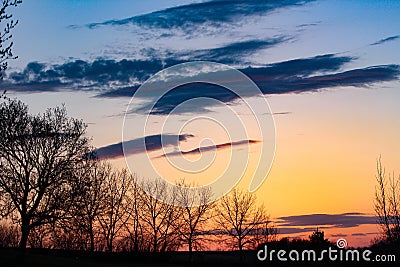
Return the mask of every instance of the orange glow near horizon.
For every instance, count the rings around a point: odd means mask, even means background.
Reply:
[[[275,116],[276,130],[276,155],[270,172],[264,183],[255,193],[260,203],[264,203],[272,218],[303,214],[313,214],[317,213],[338,214],[349,212],[361,212],[374,215],[374,200],[376,160],[381,154],[383,164],[388,172],[399,173],[400,145],[398,141],[400,126],[398,98],[387,99],[387,95],[398,94],[396,86],[373,89],[343,88],[314,94],[310,93],[282,95],[275,95],[268,98],[272,111],[279,114]],[[88,125],[88,136],[93,136],[93,143],[96,147],[121,142],[122,118],[105,116],[111,112],[119,115],[123,110],[125,101],[116,100],[115,109],[98,112],[86,113],[83,119],[87,122],[106,120],[107,123]],[[96,105],[93,110],[101,110],[97,99],[71,93],[47,94],[55,106],[66,100],[66,107],[85,102],[89,105]],[[252,175],[251,170],[255,167],[254,156],[257,155],[258,144],[251,144],[249,148],[249,168],[238,186],[247,190]],[[208,136],[210,130],[199,126],[200,138],[181,143],[181,149],[186,151],[203,145],[197,141]],[[216,173],[221,171],[231,149],[217,151],[220,165],[213,166],[212,170]],[[48,104],[40,102],[41,95],[29,95],[29,100],[38,104],[31,107],[33,113],[43,110]],[[78,105],[82,109],[68,109],[70,116],[81,118],[85,105]],[[115,166],[121,168],[126,166],[125,160],[120,158],[111,161]],[[213,179],[213,174],[210,169],[205,179],[199,175],[195,177],[205,183]],[[374,235],[350,237],[350,239],[361,238],[367,246]],[[227,142],[222,136],[213,140],[215,144]],[[365,225],[358,228],[345,229],[347,231],[364,231]],[[372,225],[368,232],[377,232],[377,225]],[[258,136],[250,132],[249,139],[257,139]],[[328,229],[325,234],[334,234],[335,229]],[[155,151],[153,155],[160,155],[161,151]],[[354,103],[354,98],[358,100],[357,106]],[[22,101],[28,100],[21,96]],[[242,147],[236,147],[239,151]],[[345,230],[339,229],[339,233]]]

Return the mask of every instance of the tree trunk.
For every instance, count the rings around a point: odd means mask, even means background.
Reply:
[[[107,242],[107,248],[108,252],[112,252],[113,250],[113,240],[111,237]]]
[[[188,241],[189,255],[189,261],[192,262],[193,254],[192,242],[191,237]]]
[[[153,252],[157,252],[157,242],[158,244],[157,240],[157,236],[156,235],[158,234],[154,233],[153,240]]]
[[[243,240],[239,239],[238,244],[239,250],[240,262],[242,262],[243,258],[243,248],[242,241]]]
[[[30,231],[29,224],[29,220],[25,219],[22,219],[21,224],[21,237],[19,245],[19,247],[21,251],[25,251],[26,249],[28,239]]]
[[[90,251],[93,252],[94,252],[94,236],[92,230],[90,233]]]
[[[90,245],[90,251],[93,252],[94,252],[94,239],[93,226],[91,221],[89,227]]]

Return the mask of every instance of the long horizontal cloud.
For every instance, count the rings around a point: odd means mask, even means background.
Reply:
[[[314,214],[302,215],[279,217],[274,219],[274,222],[278,230],[279,234],[290,234],[309,233],[316,230],[316,227],[321,230],[326,230],[340,228],[348,228],[368,224],[377,224],[376,217],[368,214],[356,212],[350,212],[352,213],[334,214]],[[353,233],[352,236],[362,236],[379,234],[377,232],[368,232],[364,233]],[[207,234],[211,233],[216,234],[223,234],[222,230],[215,229],[202,234]],[[349,236],[349,234],[335,233],[329,235],[332,237],[344,237]]]
[[[187,151],[176,151],[164,154],[158,157],[164,157],[173,156],[184,155],[197,154],[205,152],[218,150],[227,148],[231,148],[231,147],[244,145],[253,144],[259,143],[261,141],[255,140],[241,140],[239,141],[231,142],[220,144],[219,144],[212,146],[208,146],[200,147]]]
[[[280,234],[293,234],[304,233],[308,233],[314,231],[315,231],[315,229],[314,227],[300,228],[295,227],[291,227],[289,228],[278,228],[279,235]]]
[[[162,60],[155,59],[149,60],[123,60],[119,61],[102,59],[98,59],[92,62],[78,60],[58,65],[49,65],[35,62],[29,63],[23,71],[10,73],[5,80],[1,82],[3,89],[26,92],[37,92],[63,90],[88,90],[97,91],[98,97],[132,97],[142,82],[150,76],[163,68],[182,62],[181,60],[170,59]],[[373,66],[345,71],[340,71],[346,63],[353,62],[354,58],[347,56],[340,56],[332,54],[328,54],[307,58],[290,60],[255,68],[251,67],[240,70],[254,81],[259,87],[263,94],[275,94],[298,93],[342,86],[348,86],[361,87],[381,82],[397,80],[400,74],[400,65],[387,65]],[[170,91],[157,102],[152,112],[161,115],[170,113],[173,108],[184,101],[199,97],[206,97],[213,98],[228,104],[239,97],[226,89],[215,85],[208,84],[192,83],[178,87]],[[206,104],[191,108],[191,112],[205,111],[210,107]],[[231,51],[239,50],[235,48]]]
[[[400,66],[396,65],[390,65],[374,66],[329,74],[313,75],[315,73],[319,73],[330,70],[335,70],[350,59],[346,57],[335,57],[331,55],[327,55],[303,60],[298,60],[275,64],[266,67],[241,69],[241,71],[254,81],[258,86],[263,94],[269,95],[274,94],[299,93],[304,92],[317,91],[321,89],[343,86],[351,86],[358,87],[367,86],[379,82],[390,81],[397,80],[400,73]],[[180,104],[188,100],[201,97],[205,97],[212,98],[227,103],[237,100],[240,97],[227,89],[214,84],[198,83],[189,83],[177,87],[169,91],[161,98],[157,102],[152,109],[152,114],[164,115],[168,114]],[[207,101],[203,101],[200,105],[191,107],[190,112],[207,111],[207,105],[211,105],[216,102]],[[110,92],[102,96],[119,95],[118,91]],[[131,111],[140,113],[142,108]],[[147,111],[147,105],[142,109]]]
[[[80,60],[76,60],[62,64],[48,64],[37,62],[32,62],[28,63],[24,70],[11,72],[7,75],[7,79],[1,82],[4,87],[10,90],[29,92],[44,91],[55,91],[63,89],[96,90],[110,90],[117,89],[122,91],[129,90],[129,95],[132,96],[132,89],[139,87],[139,85],[157,72],[165,68],[184,62],[196,60],[210,60],[228,64],[235,63],[240,63],[243,58],[259,50],[273,46],[288,40],[288,38],[282,37],[261,40],[253,39],[237,42],[229,43],[223,46],[207,49],[203,49],[191,51],[173,52],[173,56],[164,60],[158,59],[154,51],[147,53],[151,59],[137,60],[131,60],[125,59],[118,61],[109,59],[99,58],[91,62]]]
[[[389,65],[375,66],[342,72],[337,72],[333,74],[319,75],[311,76],[316,73],[338,71],[345,64],[354,60],[352,57],[342,56],[336,56],[331,54],[308,58],[291,60],[268,65],[266,67],[239,69],[244,73],[250,77],[260,88],[264,94],[273,94],[299,92],[318,89],[327,87],[344,86],[362,86],[376,82],[396,80],[400,72],[400,67],[397,65]],[[225,99],[229,101],[233,98],[227,93],[223,93],[212,85],[200,85],[196,83],[181,86],[180,94],[177,100],[185,100],[202,95],[216,98],[222,101]],[[131,97],[138,87],[125,87],[117,90],[109,91],[100,95],[104,97]],[[171,103],[172,99],[178,96],[171,97],[167,94],[160,102],[164,101],[176,107],[176,103]]]
[[[167,134],[165,135],[157,135],[147,136],[143,138],[139,138],[127,141],[123,143],[121,142],[102,147],[95,150],[96,156],[101,159],[115,159],[140,153],[143,153],[147,151],[151,151],[158,150],[166,146],[177,146],[180,141],[185,141],[189,138],[194,136],[190,134],[177,135]]]
[[[109,25],[117,26],[130,24],[148,28],[171,29],[180,29],[186,31],[193,30],[194,27],[199,27],[206,24],[209,27],[217,27],[222,24],[231,23],[236,23],[246,17],[259,15],[263,15],[280,8],[297,5],[301,5],[310,1],[298,0],[272,1],[254,0],[241,1],[231,0],[217,0],[199,3],[195,3],[169,8],[154,12],[122,19],[110,20],[102,22],[88,24],[87,27],[92,29],[97,27]]]
[[[294,81],[301,79],[314,73],[328,72],[337,71],[345,64],[355,59],[347,56],[336,56],[332,54],[328,54],[309,58],[296,59],[268,65],[265,67],[241,69],[241,71],[248,75],[259,85],[263,82],[270,82],[272,86],[265,90],[265,94],[272,93],[280,93],[275,90],[270,90],[275,88],[278,82],[282,82],[279,87],[288,86],[282,93],[291,92],[291,88],[289,88]],[[110,90],[99,95],[103,97],[132,97],[133,94],[140,85],[128,86],[122,87],[116,90]],[[221,93],[213,86],[212,88],[203,85],[201,90],[197,93],[195,89],[199,89],[201,88],[196,88],[197,84],[194,84],[192,89],[187,89],[186,92],[190,96],[181,97],[186,100],[191,98],[190,94],[198,94],[207,96],[214,91],[217,96]],[[223,96],[228,99],[231,98],[227,95]],[[216,98],[222,100],[222,93],[220,98]]]
[[[305,215],[291,216],[281,217],[277,218],[277,224],[280,226],[291,226],[295,227],[304,226],[330,226],[338,228],[344,228],[353,227],[366,224],[376,224],[377,222],[376,217],[374,216],[362,213],[357,213],[353,213],[333,214],[313,214]]]

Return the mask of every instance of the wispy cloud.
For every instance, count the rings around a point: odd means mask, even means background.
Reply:
[[[384,43],[396,40],[400,38],[400,35],[394,35],[396,36],[391,36],[377,41],[369,45],[372,46],[379,45]]]
[[[331,237],[346,237],[349,235],[345,234],[331,234]]]
[[[271,114],[275,116],[276,115],[287,115],[292,114],[292,112],[286,111],[284,112],[274,112]]]
[[[233,42],[221,47],[191,51],[184,52],[174,54],[178,58],[194,60],[206,60],[215,61],[226,64],[244,64],[243,59],[247,56],[249,56],[258,51],[269,48],[281,44],[290,40],[290,38],[281,36],[273,38],[261,40],[255,39],[247,40],[243,41]]]
[[[367,234],[365,233],[354,233],[350,235],[354,236],[367,236]]]
[[[311,232],[315,230],[316,229],[311,227],[303,228],[291,227],[289,228],[278,228],[279,230],[279,234],[293,234],[304,233]]]
[[[196,29],[200,30],[202,26],[207,25],[208,28],[213,27],[219,27],[224,24],[238,23],[242,20],[247,17],[263,15],[281,8],[298,5],[302,5],[311,1],[297,0],[273,1],[247,0],[247,1],[226,0],[216,0],[173,7],[145,14],[122,19],[117,19],[87,24],[86,27],[92,29],[103,26],[136,25],[142,27],[164,29],[179,29],[187,32]],[[73,28],[77,26],[70,26]]]
[[[190,134],[175,135],[171,134],[167,134],[163,135],[157,135],[147,136],[143,138],[139,138],[127,141],[123,143],[121,142],[101,147],[95,150],[96,156],[102,159],[115,159],[136,154],[158,150],[164,147],[171,146],[178,146],[179,142],[184,141],[194,136]]]
[[[200,147],[187,151],[175,151],[158,156],[159,157],[176,156],[180,155],[184,155],[197,154],[212,151],[219,150],[223,149],[232,148],[236,146],[255,144],[260,142],[262,141],[254,140],[242,140],[238,141],[230,142],[219,144],[211,146],[206,146]]]

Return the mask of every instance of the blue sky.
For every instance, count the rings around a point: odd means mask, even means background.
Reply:
[[[23,4],[13,10],[14,18],[20,22],[13,32],[14,52],[20,58],[10,62],[6,77],[2,84],[10,96],[15,96],[26,102],[34,113],[65,102],[70,115],[81,118],[89,123],[88,134],[93,137],[93,143],[112,160],[116,154],[115,163],[121,167],[125,164],[120,159],[123,115],[132,95],[145,80],[164,68],[194,60],[205,60],[227,64],[240,70],[254,80],[269,103],[275,116],[277,135],[277,154],[268,179],[258,191],[261,200],[268,205],[272,216],[279,217],[326,213],[345,214],[352,212],[371,215],[374,184],[374,160],[381,153],[389,170],[399,168],[400,146],[397,138],[400,133],[399,107],[400,43],[400,1],[262,1],[258,0],[242,1],[227,0],[207,1],[131,1],[23,0]],[[201,143],[207,137],[216,137],[215,150],[227,143],[242,150],[242,140],[228,140],[216,130],[214,134],[204,126],[188,127],[189,133],[167,132],[168,144],[173,150],[172,155],[178,151],[197,151],[200,146],[213,151],[209,143]],[[155,115],[162,117],[181,102],[204,95],[217,99],[220,105],[234,106],[238,98],[215,87],[190,84],[174,95],[168,95],[157,104]],[[222,111],[215,101],[194,104],[187,109],[199,115],[216,115]],[[155,130],[150,133],[153,154],[161,147],[157,140],[163,133]],[[132,113],[141,109],[145,103],[146,97],[133,100]],[[184,112],[173,117],[178,121],[190,121],[191,115]],[[146,140],[139,132],[130,141]],[[341,197],[335,205],[331,202],[339,193]],[[320,190],[327,187],[333,189],[321,195]],[[253,133],[248,140],[257,140],[257,134]],[[369,233],[377,230],[361,229]],[[278,193],[284,189],[288,195]]]
[[[239,68],[257,82],[265,94],[300,92],[347,85],[353,86],[370,84],[375,82],[392,80],[398,71],[396,64],[400,60],[395,48],[399,40],[397,13],[398,3],[378,4],[374,2],[330,1],[286,1],[278,2],[248,1],[244,4],[234,1],[198,2],[164,1],[159,5],[137,1],[131,2],[59,1],[34,3],[27,0],[16,12],[15,16],[24,18],[15,31],[15,52],[20,51],[19,58],[9,69],[9,89],[19,91],[40,91],[69,90],[90,91],[97,96],[114,97],[129,97],[135,89],[151,75],[164,68],[175,64],[192,60],[208,60],[227,64]],[[301,78],[284,82],[276,79],[276,83],[261,85],[263,77],[257,79],[263,67],[273,76],[277,73]],[[331,81],[322,82],[322,73],[331,75]],[[285,72],[285,68],[297,68],[297,72]],[[246,69],[250,66],[260,69]],[[221,14],[226,8],[230,11]],[[354,78],[346,79],[350,75]],[[361,78],[355,81],[356,76]]]
[[[397,17],[399,5],[396,1],[387,1],[383,4],[375,1],[315,1],[304,5],[284,7],[285,12],[272,12],[268,17],[250,14],[244,18],[239,16],[227,24],[205,30],[209,34],[199,31],[189,37],[184,35],[173,38],[152,38],[159,29],[144,31],[125,24],[126,27],[99,27],[93,31],[87,30],[83,27],[75,30],[67,27],[71,25],[82,26],[92,23],[100,23],[112,20],[121,20],[179,5],[193,3],[189,1],[50,1],[42,1],[38,2],[26,0],[15,12],[15,17],[22,19],[14,34],[15,51],[19,51],[20,60],[13,64],[21,66],[31,61],[59,61],[63,59],[99,57],[105,55],[119,59],[117,52],[123,52],[127,55],[138,57],[137,52],[128,50],[160,48],[159,53],[166,49],[194,48],[199,50],[199,40],[204,48],[245,39],[263,39],[282,35],[294,39],[286,45],[284,52],[274,53],[278,48],[268,53],[260,63],[263,64],[298,57],[309,57],[318,54],[352,51],[356,54],[369,52],[369,60],[373,60],[379,65],[395,59],[399,60],[397,55],[389,55],[390,49],[367,48],[367,45],[388,37],[398,35],[399,23]],[[393,49],[396,42],[386,45]],[[291,15],[287,16],[288,11]]]

